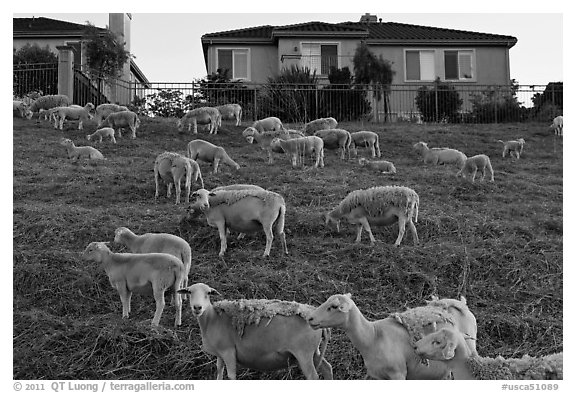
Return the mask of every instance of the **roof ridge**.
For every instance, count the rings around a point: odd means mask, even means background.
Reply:
[[[244,28],[236,29],[221,31],[211,33],[207,33],[202,36],[202,37],[217,34],[225,34],[241,32],[245,32],[245,31],[261,29],[266,28],[274,28],[277,26],[267,25],[261,25],[259,26],[250,27]]]

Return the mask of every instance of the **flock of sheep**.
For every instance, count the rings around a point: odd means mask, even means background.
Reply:
[[[205,283],[188,284],[192,253],[189,243],[176,235],[161,233],[136,234],[126,227],[118,227],[113,241],[128,247],[129,253],[113,253],[104,242],[91,242],[83,252],[83,258],[100,263],[121,299],[123,318],[129,318],[131,295],[134,290],[151,286],[156,305],[152,326],[158,326],[165,306],[165,291],[172,289],[172,303],[176,309],[174,326],[180,326],[182,316],[182,298],[189,298],[190,307],[200,326],[203,350],[217,357],[217,379],[224,379],[224,368],[229,379],[235,379],[238,366],[262,370],[284,369],[296,363],[307,379],[333,379],[332,368],[324,356],[332,328],[341,328],[363,357],[368,377],[381,379],[562,379],[562,353],[543,358],[491,359],[478,356],[476,319],[463,299],[433,299],[423,306],[396,313],[377,321],[368,321],[348,294],[335,294],[318,307],[288,301],[257,299],[225,300],[212,303],[211,296],[220,294]],[[240,166],[226,152],[224,148],[196,138],[187,145],[186,155],[173,152],[160,153],[154,162],[155,198],[159,197],[160,181],[166,183],[168,198],[174,185],[178,205],[183,180],[189,219],[202,218],[219,232],[221,257],[226,252],[228,231],[244,233],[264,231],[266,238],[264,257],[269,256],[274,236],[279,239],[284,253],[288,254],[284,231],[286,204],[282,195],[251,184],[232,184],[206,190],[198,161],[210,162],[216,174],[221,163],[239,170]],[[372,158],[381,156],[378,134],[369,131],[351,132],[338,128],[334,118],[317,119],[305,125],[303,131],[287,130],[278,118],[270,117],[256,122],[242,133],[247,142],[256,144],[268,153],[268,162],[273,163],[273,152],[286,153],[293,167],[305,165],[306,160],[313,157],[315,169],[324,167],[324,149],[339,150],[341,160],[357,155],[357,147],[369,147]],[[415,244],[419,243],[416,228],[420,200],[416,191],[404,186],[381,186],[350,192],[334,209],[326,214],[326,224],[333,223],[338,231],[342,219],[357,226],[356,242],[360,242],[363,229],[368,233],[371,243],[375,242],[370,225],[383,226],[399,222],[399,232],[394,246],[400,246],[407,225]],[[140,122],[136,114],[123,107],[113,104],[73,106],[61,96],[45,96],[28,105],[14,103],[14,109],[30,120],[34,111],[53,121],[59,130],[66,119],[79,120],[79,130],[84,120],[94,118],[98,125],[97,131],[87,136],[88,140],[107,138],[116,143],[115,134],[123,128],[130,128],[134,139]],[[455,164],[459,170],[458,174],[474,181],[477,171],[494,181],[492,166],[487,155],[468,157],[458,150],[446,148],[429,148],[425,142],[418,142],[413,147],[428,164]],[[216,134],[223,119],[232,119],[240,126],[242,110],[238,104],[231,104],[215,108],[204,107],[188,111],[177,123],[178,129],[198,133],[198,125],[209,124],[211,134]],[[70,139],[62,139],[70,159],[104,159],[102,153],[90,146],[76,147]],[[360,158],[359,164],[383,173],[397,173],[392,162]],[[520,140],[503,142],[503,157],[510,155],[519,159],[525,142]],[[201,188],[191,194],[192,181],[199,182]],[[562,134],[562,118],[553,122]]]

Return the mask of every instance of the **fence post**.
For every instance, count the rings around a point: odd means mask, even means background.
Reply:
[[[74,102],[74,73],[73,68],[74,56],[74,47],[63,45],[65,46],[57,46],[58,52],[58,94],[69,96],[70,102]]]
[[[438,87],[436,83],[434,88],[435,96],[435,122],[438,123],[439,121],[439,117],[438,98]]]
[[[253,107],[253,115],[252,113],[253,119],[251,120],[255,121],[258,118],[257,113],[258,108],[257,107],[257,89],[253,89],[254,94],[253,95],[254,102]]]
[[[317,119],[319,118],[318,107],[319,104],[318,99],[319,99],[318,94],[318,86],[315,86],[315,118],[313,119]],[[309,118],[308,121],[310,120]]]

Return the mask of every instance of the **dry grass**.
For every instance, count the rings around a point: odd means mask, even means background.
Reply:
[[[369,130],[379,133],[383,159],[393,161],[399,172],[395,175],[379,175],[358,166],[357,161],[341,161],[335,151],[326,152],[325,169],[292,169],[287,157],[275,155],[276,164],[267,166],[265,152],[242,140],[242,128],[227,124],[215,137],[201,130],[198,137],[222,146],[243,167],[238,173],[227,167],[216,176],[201,162],[206,188],[233,183],[254,183],[283,195],[287,203],[286,228],[289,256],[283,256],[276,240],[268,260],[261,257],[265,243],[263,233],[251,234],[241,241],[231,235],[225,258],[218,258],[219,241],[216,229],[182,219],[185,207],[163,197],[154,203],[153,161],[164,150],[183,152],[192,135],[178,135],[174,122],[144,118],[136,140],[118,139],[118,145],[107,143],[97,146],[109,160],[95,163],[67,161],[64,148],[57,143],[62,134],[48,124],[14,119],[13,259],[14,295],[14,379],[204,379],[215,377],[215,358],[201,352],[198,325],[186,307],[181,328],[171,329],[174,310],[167,304],[159,329],[150,328],[154,307],[152,298],[134,295],[130,320],[122,321],[120,299],[99,266],[80,260],[80,254],[90,241],[112,241],[115,228],[123,225],[137,232],[169,232],[186,238],[194,249],[190,282],[205,282],[229,298],[274,298],[318,305],[334,293],[351,292],[364,314],[371,320],[421,304],[433,293],[445,298],[465,294],[479,324],[478,350],[482,356],[542,355],[562,351],[562,282],[562,142],[546,134],[546,124],[485,125],[399,125],[385,126],[342,124],[348,131]],[[349,191],[379,185],[403,185],[414,189],[420,195],[420,213],[417,227],[422,245],[414,247],[408,232],[400,248],[393,248],[398,226],[373,229],[378,243],[372,248],[365,236],[361,244],[354,244],[355,229],[344,224],[341,234],[324,227],[322,213],[335,206]],[[449,167],[425,167],[410,147],[420,139],[432,146],[455,147],[469,155],[488,154],[494,166],[496,183],[468,183],[454,177],[456,169]],[[363,360],[342,332],[335,329],[327,353],[337,379],[355,379],[364,377]],[[502,159],[498,139],[519,138],[527,140],[521,160]],[[269,373],[242,371],[240,379],[302,379],[299,369]],[[84,136],[96,128],[89,122],[81,133],[71,123],[63,133],[81,146],[89,143]],[[368,157],[367,148],[359,153]]]

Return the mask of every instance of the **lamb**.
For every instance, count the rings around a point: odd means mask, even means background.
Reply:
[[[241,124],[242,108],[239,104],[227,104],[216,107],[220,113],[221,119],[224,120],[236,120],[235,126],[239,126]]]
[[[306,136],[301,131],[291,130],[287,130],[271,131],[261,132],[252,127],[248,127],[243,131],[242,135],[251,145],[255,140],[262,149],[267,151],[268,157],[268,163],[272,165],[273,161],[272,152],[284,153],[284,150],[279,145],[272,145],[271,143],[274,138],[278,138],[286,140]]]
[[[77,107],[73,106],[63,107],[59,107],[54,110],[53,114],[58,122],[58,127],[56,127],[56,120],[55,123],[55,128],[60,128],[58,129],[63,130],[63,124],[66,119],[79,120],[78,129],[81,130],[83,129],[83,122],[93,118],[91,113],[94,109],[94,105],[92,103],[88,103],[83,107]]]
[[[65,95],[46,95],[38,98],[31,103],[29,107],[30,111],[27,115],[27,119],[31,119],[34,112],[39,112],[40,109],[44,109],[46,110],[57,107],[65,107],[70,105],[71,101],[69,97]]]
[[[134,139],[136,138],[136,131],[140,124],[140,120],[135,112],[129,111],[112,112],[102,121],[99,127],[111,127],[117,132],[119,137],[122,137],[121,128],[129,127],[132,133],[131,138]]]
[[[131,296],[134,291],[146,291],[151,285],[156,305],[156,309],[151,325],[158,326],[165,306],[164,294],[167,289],[172,288],[173,292],[173,302],[176,307],[175,327],[181,326],[181,316],[182,300],[176,291],[181,289],[185,273],[185,268],[181,260],[172,255],[161,253],[134,254],[130,253],[113,253],[104,242],[91,242],[82,254],[83,259],[101,263],[113,288],[117,290],[121,299],[123,311],[123,318],[129,318]]]
[[[27,104],[26,105],[23,101],[17,100],[13,100],[13,114],[17,114],[20,118],[26,118],[30,119],[32,115],[32,113],[29,108]]]
[[[253,369],[267,371],[287,368],[296,362],[299,366],[306,379],[318,379],[317,368],[325,379],[333,379],[332,368],[324,357],[325,352],[330,336],[330,329],[314,330],[306,323],[306,317],[313,307],[295,302],[259,299],[244,299],[211,303],[210,296],[219,293],[205,283],[197,283],[187,288],[181,289],[179,293],[189,294],[191,310],[197,319],[200,327],[203,351],[217,357],[217,369],[216,378],[221,381],[224,377],[224,365],[229,379],[235,380],[238,366]]]
[[[457,176],[461,175],[465,179],[471,175],[471,182],[474,183],[476,174],[479,170],[481,173],[481,179],[483,182],[485,175],[487,171],[490,176],[490,181],[494,183],[494,172],[491,164],[490,159],[487,155],[481,154],[466,159],[464,166],[460,170],[456,175]]]
[[[429,305],[408,310],[403,313],[396,313],[384,319],[369,321],[365,318],[349,294],[337,294],[331,296],[321,305],[309,315],[308,322],[313,329],[338,327],[343,329],[354,346],[362,355],[367,371],[367,377],[378,379],[445,379],[449,373],[448,368],[439,362],[431,362],[427,365],[422,363],[420,359],[416,354],[413,347],[415,340],[430,333],[435,327],[454,326],[458,324],[465,327],[465,315],[455,308],[444,308]]]
[[[107,118],[110,113],[129,111],[130,110],[125,106],[121,106],[116,104],[108,103],[104,103],[106,104],[101,104],[96,107],[95,112],[94,120],[97,124],[97,127],[101,127],[102,121]]]
[[[75,162],[79,159],[105,159],[102,153],[98,150],[90,146],[86,146],[76,147],[71,139],[63,138],[59,141],[62,146],[66,147],[67,151],[68,159],[73,159]]]
[[[252,125],[252,128],[256,129],[258,132],[271,131],[280,131],[285,129],[281,121],[276,117],[268,117],[263,119],[255,121]]]
[[[508,154],[512,157],[516,157],[517,161],[519,159],[522,152],[525,141],[523,138],[519,138],[519,139],[507,141],[498,140],[498,142],[503,143],[503,150],[502,157],[505,158]]]
[[[114,144],[116,144],[117,143],[114,135],[115,133],[114,129],[110,127],[102,127],[104,128],[97,129],[93,134],[87,135],[86,136],[87,140],[91,140],[97,138],[99,138],[99,143],[103,143],[102,142],[103,137],[109,137]]]
[[[467,158],[465,154],[455,149],[447,148],[429,148],[426,142],[419,142],[413,145],[413,149],[422,155],[425,164],[441,165],[444,164],[455,164],[460,169],[462,168]]]
[[[347,151],[348,153],[348,158],[350,158],[351,135],[348,131],[341,129],[327,129],[323,130],[318,130],[313,134],[323,139],[324,143],[324,148],[330,150],[341,149],[341,159],[345,159]]]
[[[316,169],[320,164],[320,167],[324,167],[324,153],[323,148],[324,142],[320,137],[314,136],[306,136],[304,137],[296,138],[287,140],[283,140],[279,138],[274,138],[271,143],[271,147],[277,144],[284,150],[287,155],[291,156],[292,167],[296,167],[300,160],[304,166],[304,158],[311,155],[314,152],[316,156],[316,160],[314,166]]]
[[[552,124],[548,127],[553,130],[554,134],[557,135],[562,136],[563,134],[563,116],[558,116],[554,118]]]
[[[404,235],[407,223],[412,233],[414,244],[418,245],[418,237],[416,229],[412,220],[417,223],[419,203],[419,196],[415,191],[407,187],[397,186],[380,186],[350,192],[340,203],[336,208],[326,214],[326,224],[335,223],[338,233],[340,229],[340,220],[345,219],[351,224],[357,224],[357,236],[355,242],[360,243],[363,228],[367,231],[372,245],[376,242],[369,225],[386,226],[398,222],[399,232],[395,245],[399,247]]]
[[[493,358],[482,357],[476,354],[472,354],[466,344],[466,335],[453,328],[445,327],[416,341],[415,350],[418,355],[426,359],[441,361],[450,369],[455,380],[488,380],[563,380],[563,352],[541,357],[533,357],[526,355],[519,359],[515,358],[504,359],[500,356]]]
[[[194,160],[198,160],[211,163],[213,167],[213,171],[216,175],[220,163],[228,165],[238,170],[240,169],[240,165],[230,158],[224,148],[203,140],[197,139],[188,143],[187,148],[187,153],[188,157]]]
[[[313,135],[315,131],[326,129],[335,129],[339,123],[332,116],[327,118],[320,118],[309,122],[305,124],[304,129],[305,134],[309,135]]]
[[[183,177],[185,180],[185,200],[188,204],[191,188],[192,178],[196,183],[199,179],[202,189],[204,186],[203,180],[199,166],[195,161],[177,153],[173,152],[165,152],[158,155],[154,164],[154,173],[156,190],[155,193],[156,202],[159,195],[159,183],[160,177],[167,185],[167,198],[171,196],[172,183],[175,187],[176,197],[176,204],[180,203],[181,182]]]
[[[369,168],[380,172],[386,174],[396,174],[396,169],[393,163],[389,161],[381,160],[368,160],[362,157],[358,162],[360,166]]]
[[[198,134],[197,128],[197,124],[210,124],[210,134],[217,134],[218,127],[221,123],[221,115],[218,109],[213,107],[200,107],[189,111],[178,121],[176,126],[181,133],[187,123],[188,127],[189,133],[193,124],[194,127],[194,134]]]
[[[194,217],[198,212],[202,212],[206,217],[208,225],[218,228],[221,243],[219,256],[223,256],[227,248],[226,235],[227,228],[243,233],[253,232],[263,230],[266,237],[266,245],[263,257],[269,256],[273,239],[273,228],[280,239],[284,253],[288,255],[284,229],[286,207],[283,196],[270,191],[248,190],[224,190],[216,192],[210,192],[204,189],[199,189],[191,195],[191,202],[188,210],[189,216]]]
[[[379,144],[379,137],[377,133],[370,131],[359,131],[351,133],[352,141],[351,139],[350,149],[354,152],[354,156],[358,156],[357,147],[360,146],[365,147],[369,147],[371,150],[372,157],[381,157],[381,154]]]
[[[125,227],[118,227],[115,231],[114,242],[121,244],[127,247],[131,253],[139,254],[152,253],[164,253],[172,255],[178,258],[184,264],[184,273],[181,288],[188,287],[188,277],[190,272],[192,260],[191,248],[188,242],[180,237],[166,233],[146,233],[138,236],[129,229]]]

